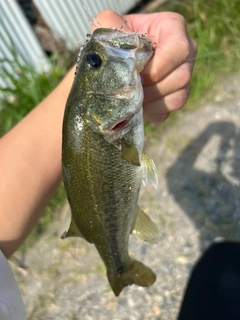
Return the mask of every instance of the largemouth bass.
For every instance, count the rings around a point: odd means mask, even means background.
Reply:
[[[63,124],[62,161],[63,178],[72,215],[69,230],[63,234],[62,238],[73,236],[79,236],[94,244],[106,266],[108,280],[114,293],[117,297],[124,287],[132,284],[147,287],[153,284],[156,279],[155,273],[148,267],[129,256],[128,245],[130,232],[136,235],[140,238],[151,243],[157,243],[159,239],[159,232],[152,220],[139,208],[137,203],[142,180],[156,187],[157,179],[155,165],[144,149],[144,132],[142,112],[143,92],[139,74],[153,54],[152,44],[146,37],[113,29],[100,28],[95,30],[81,50],[78,60],[75,78],[66,105]]]

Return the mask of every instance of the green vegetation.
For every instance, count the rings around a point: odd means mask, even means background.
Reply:
[[[169,0],[157,10],[164,11],[172,11],[177,12],[183,15],[187,22],[189,35],[198,43],[198,55],[196,59],[194,71],[191,86],[191,92],[188,104],[192,108],[194,103],[198,104],[199,99],[205,94],[215,81],[226,74],[234,72],[240,68],[240,39],[239,35],[240,25],[240,0],[182,0],[184,1]]]
[[[58,64],[58,56],[56,53],[50,60],[50,71],[48,72],[37,73],[32,66],[25,64],[21,59],[13,48],[11,51],[14,58],[10,59],[5,58],[0,60],[0,76],[3,80],[7,79],[9,86],[0,88],[1,96],[0,95],[1,103],[0,134],[0,137],[8,131],[52,91],[57,85],[66,72],[66,64]]]

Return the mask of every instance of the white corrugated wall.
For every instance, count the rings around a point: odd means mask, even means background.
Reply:
[[[125,13],[133,8],[141,0],[70,0],[33,0],[39,11],[46,22],[55,34],[58,37],[63,38],[69,48],[75,48],[79,46],[79,42],[85,38],[86,33],[89,33],[91,29],[91,25],[89,21],[100,12],[106,9],[110,9],[115,11],[119,14]]]
[[[12,68],[10,64],[5,60],[8,59],[14,61],[15,57],[15,54],[17,54],[19,59],[24,63],[27,63],[31,65],[37,70],[42,70],[42,68],[47,67],[49,63],[34,33],[24,15],[15,0],[0,0],[0,68],[7,68],[8,72],[11,72]],[[2,77],[0,77],[0,88],[9,85],[8,81]]]
[[[55,36],[64,40],[68,48],[76,48],[80,46],[80,42],[85,38],[86,33],[89,33],[91,29],[91,24],[88,20],[93,21],[93,17],[98,13],[106,9],[110,9],[115,11],[120,14],[126,13],[142,0],[32,0],[38,9],[45,21],[52,30]],[[11,66],[6,61],[2,62],[1,60],[6,58],[14,61],[14,55],[10,47],[13,46],[15,51],[23,62],[31,65],[37,70],[41,70],[48,67],[48,60],[39,43],[32,29],[19,6],[16,0],[0,0],[0,67],[1,68],[6,67],[11,73]],[[0,88],[9,84],[6,79],[0,78]],[[84,5],[88,9],[84,10]]]

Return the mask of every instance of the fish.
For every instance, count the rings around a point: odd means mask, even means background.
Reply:
[[[130,256],[128,251],[129,237],[131,233],[143,240],[152,243],[158,243],[160,239],[158,228],[155,224],[138,205],[139,193],[142,181],[156,187],[158,182],[155,164],[144,148],[143,97],[143,91],[140,73],[151,58],[154,53],[153,44],[146,36],[111,28],[101,28],[96,29],[88,38],[84,46],[80,49],[74,81],[68,97],[64,113],[62,136],[62,166],[63,180],[71,210],[71,221],[68,231],[63,233],[62,238],[73,237],[81,237],[90,243],[94,244],[105,265],[108,280],[115,295],[119,296],[124,287],[134,284],[145,287],[151,286],[156,281],[156,274],[147,266]]]

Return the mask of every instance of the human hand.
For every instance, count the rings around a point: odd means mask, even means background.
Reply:
[[[153,57],[141,73],[144,93],[144,105],[143,103],[144,118],[153,122],[159,122],[163,121],[169,116],[170,112],[177,110],[183,107],[187,100],[189,94],[190,82],[194,64],[194,60],[197,53],[197,45],[195,41],[190,38],[187,33],[185,20],[181,15],[171,12],[164,12],[149,14],[136,14],[121,16],[109,10],[100,13],[95,19],[104,27],[115,27],[118,29],[123,26],[122,30],[127,32],[138,30],[140,34],[145,34],[150,37],[151,41],[156,44],[155,49],[155,53]]]

